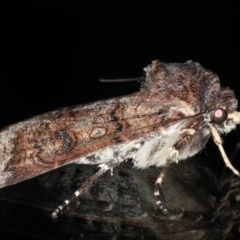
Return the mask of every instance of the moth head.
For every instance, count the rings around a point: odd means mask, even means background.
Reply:
[[[218,132],[223,133],[227,133],[235,129],[237,124],[240,124],[240,112],[235,111],[229,113],[226,109],[222,108],[215,108],[211,113],[210,119],[211,119],[210,123],[214,125]]]
[[[237,108],[238,102],[235,96],[233,91],[228,88],[223,88],[225,89],[221,89],[220,94],[211,102],[214,102],[214,108],[211,112],[210,121],[216,128],[220,133],[227,133],[235,129],[237,124],[240,124],[240,112],[237,112]]]

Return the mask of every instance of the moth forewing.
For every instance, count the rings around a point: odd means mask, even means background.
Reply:
[[[185,63],[172,63],[168,64],[155,60],[146,69],[146,79],[140,91],[129,95],[78,106],[66,108],[44,114],[8,127],[0,131],[0,187],[11,185],[36,176],[70,163],[89,164],[97,164],[100,168],[99,172],[85,183],[83,188],[77,191],[72,197],[78,196],[102,174],[108,170],[112,169],[124,161],[132,159],[135,167],[144,169],[150,166],[162,167],[167,169],[171,162],[183,160],[198,153],[205,145],[212,133],[216,134],[227,133],[234,129],[240,121],[240,115],[237,111],[237,101],[232,90],[221,88],[219,78],[212,72],[203,68],[200,64],[189,61]],[[155,197],[159,195],[159,188],[167,170],[162,169],[162,173],[156,183]],[[227,159],[219,141],[217,141],[226,162],[237,175],[238,173]],[[67,201],[54,212],[54,216],[71,201]],[[159,196],[157,197],[159,207],[163,209]]]

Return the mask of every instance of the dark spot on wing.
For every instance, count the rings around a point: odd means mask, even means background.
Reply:
[[[116,130],[121,131],[123,130],[123,126],[119,121],[117,124]]]
[[[113,121],[117,121],[118,119],[117,115],[115,111],[116,110],[114,110],[110,112],[111,120]]]
[[[66,132],[68,131],[58,131],[57,133],[56,131],[56,136],[62,143],[62,152],[64,152],[70,149],[71,147],[72,140],[68,133]]]
[[[167,111],[163,109],[159,109],[158,111],[158,115],[161,115],[165,112]]]

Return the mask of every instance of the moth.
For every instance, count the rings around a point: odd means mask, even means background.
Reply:
[[[238,171],[232,166],[223,149],[219,134],[231,132],[240,122],[240,114],[237,110],[237,101],[232,90],[221,87],[218,76],[212,72],[203,68],[200,64],[190,61],[183,63],[165,63],[155,60],[145,69],[146,79],[139,92],[124,96],[77,106],[64,108],[37,116],[30,119],[5,128],[0,133],[0,187],[9,186],[71,163],[80,164],[96,164],[101,168],[81,186],[74,194],[53,212],[52,217],[56,217],[59,212],[74,198],[80,195],[100,177],[105,172],[114,168],[125,161],[132,159],[135,168],[144,169],[150,166],[163,167],[156,181],[156,188],[154,194],[157,200],[157,204],[164,214],[168,212],[160,200],[159,189],[169,166],[173,162],[178,162],[194,155],[202,149],[211,135],[218,146],[226,164],[235,174],[239,175]]]

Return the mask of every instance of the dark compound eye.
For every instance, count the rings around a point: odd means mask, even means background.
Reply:
[[[225,109],[220,108],[216,109],[215,109],[214,113],[213,111],[212,122],[216,124],[220,124],[224,122],[227,118],[228,117],[228,113]]]

